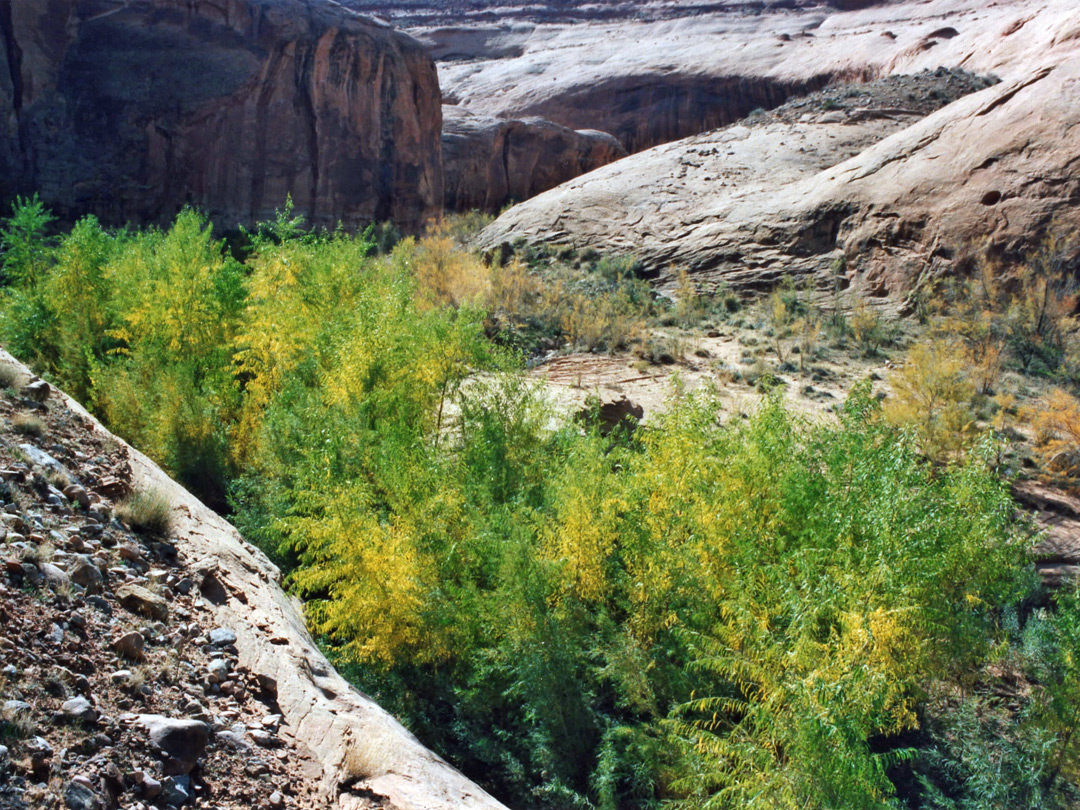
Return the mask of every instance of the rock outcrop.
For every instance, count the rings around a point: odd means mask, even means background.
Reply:
[[[817,49],[816,65],[859,65],[888,73],[932,59],[999,73],[1004,82],[963,98],[924,118],[896,104],[813,110],[796,120],[762,117],[764,124],[739,125],[639,153],[574,181],[507,212],[482,235],[487,246],[524,238],[634,255],[661,276],[686,267],[703,283],[762,289],[787,274],[816,274],[825,288],[836,259],[846,259],[850,283],[871,296],[902,296],[926,276],[946,269],[987,239],[1006,255],[1016,256],[1036,242],[1056,217],[1074,217],[1080,189],[1075,165],[1080,158],[1080,112],[1068,100],[1080,82],[1080,11],[1061,1],[964,10],[952,3],[902,4],[847,14],[841,30],[852,30],[858,20],[867,31],[846,38]],[[888,37],[869,23],[888,12],[897,23]],[[879,52],[864,51],[861,43],[871,35],[880,40]],[[894,40],[908,41],[909,47],[892,53]],[[825,23],[814,33],[825,40]]]
[[[39,190],[44,201],[65,218],[92,212],[108,222],[169,220],[183,204],[199,205],[224,227],[271,218],[288,194],[310,222],[328,225],[390,219],[411,229],[441,210],[440,95],[434,64],[422,46],[407,35],[327,0],[9,0],[0,4],[0,108],[0,196]]]
[[[455,107],[447,107],[444,112],[442,140],[446,209],[460,211],[478,209],[494,213],[510,202],[523,201],[624,156],[626,152],[615,138],[603,132],[572,130],[542,119],[507,120],[475,115]]]

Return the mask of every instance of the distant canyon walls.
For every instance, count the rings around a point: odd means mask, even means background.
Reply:
[[[268,219],[290,194],[298,211],[316,225],[357,224],[389,219],[410,230],[441,212],[443,191],[440,151],[441,99],[434,63],[423,47],[409,36],[329,2],[298,0],[0,0],[0,195],[36,191],[64,217],[93,213],[110,223],[167,221],[185,203],[199,206],[225,227]]]
[[[445,177],[445,203],[448,211],[481,210],[494,213],[511,201],[523,201],[627,155],[617,139],[607,133],[590,130],[577,131],[539,118],[512,120],[476,115],[448,105],[444,110],[442,143]]]

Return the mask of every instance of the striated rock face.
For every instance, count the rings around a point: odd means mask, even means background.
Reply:
[[[1056,33],[1073,6],[1066,0],[1025,0],[989,5],[979,0],[809,3],[764,3],[754,10],[735,4],[708,4],[704,14],[674,16],[678,4],[644,4],[653,17],[596,22],[478,22],[473,26],[418,26],[413,32],[446,61],[439,65],[445,100],[476,112],[501,117],[539,116],[576,129],[595,128],[615,134],[631,152],[731,123],[757,107],[768,109],[831,81],[861,80],[946,66],[1010,78],[1034,64],[1041,51],[1054,47]]]
[[[625,156],[626,152],[615,138],[603,132],[572,130],[542,119],[507,120],[475,115],[454,107],[447,107],[444,112],[442,143],[444,166],[446,209],[459,211],[477,209],[495,213],[509,202],[525,200],[585,173]]]
[[[557,96],[525,105],[514,114],[544,116],[569,127],[600,130],[612,134],[630,153],[733,123],[759,108],[771,109],[793,96],[803,95],[823,87],[834,77],[828,73],[816,74],[804,80],[778,81],[767,77],[739,76],[716,77],[693,72],[673,71],[648,77],[632,74],[599,78],[593,83],[576,86]]]
[[[224,226],[270,218],[290,193],[298,211],[320,225],[390,219],[410,229],[440,211],[442,198],[440,155],[441,99],[433,61],[414,39],[326,0],[9,0],[0,3],[0,105],[5,111],[0,128],[0,195],[36,190],[64,217],[91,212],[110,222],[168,220],[183,204],[197,204]]]
[[[988,239],[994,248],[1014,257],[1029,249],[1055,218],[1075,220],[1080,188],[1076,167],[1080,157],[1080,112],[1069,101],[1080,86],[1080,11],[1063,0],[977,8],[951,3],[902,3],[836,16],[817,28],[816,67],[832,64],[893,74],[932,59],[1002,76],[1004,82],[954,101],[926,118],[903,99],[823,105],[795,117],[769,116],[639,153],[555,189],[507,212],[483,234],[483,244],[493,246],[522,237],[637,256],[663,280],[680,268],[692,270],[705,288],[714,283],[761,290],[787,274],[816,276],[826,288],[833,263],[845,258],[851,284],[871,296],[902,296],[927,275],[948,270]],[[869,49],[868,37],[884,44]]]

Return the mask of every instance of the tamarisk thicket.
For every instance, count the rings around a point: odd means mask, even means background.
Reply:
[[[1027,553],[1033,538],[988,462],[995,449],[984,439],[936,467],[925,460],[917,433],[889,426],[867,386],[857,386],[834,421],[803,422],[773,397],[748,419],[721,420],[714,390],[673,391],[667,409],[648,426],[602,434],[594,422],[559,418],[520,371],[520,330],[560,322],[556,302],[522,266],[487,267],[439,233],[379,251],[375,234],[307,233],[289,213],[225,246],[199,212],[184,211],[169,230],[106,230],[90,217],[55,239],[45,236],[50,217],[35,200],[21,200],[3,229],[4,279],[0,332],[6,347],[68,391],[231,519],[286,569],[290,586],[306,600],[310,625],[345,674],[395,713],[425,742],[514,808],[646,808],[666,803],[713,808],[1045,808],[1077,806],[1080,600],[1067,590],[1049,602],[1039,594]],[[570,302],[620,315],[655,305],[615,272],[610,292]],[[1021,678],[1029,687],[1007,700],[996,698],[1001,683]]]

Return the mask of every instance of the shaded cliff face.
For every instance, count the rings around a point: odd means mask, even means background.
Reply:
[[[0,103],[8,110],[0,140],[1,194],[35,190],[65,218],[91,212],[110,222],[167,220],[184,204],[198,205],[224,226],[270,218],[288,194],[310,222],[328,225],[390,219],[412,229],[441,210],[442,190],[440,156],[441,101],[434,63],[412,38],[323,0],[145,0],[123,3],[106,0],[0,2],[4,57],[0,65]]]
[[[570,128],[593,128],[612,134],[631,153],[730,124],[758,109],[772,109],[788,99],[820,89],[832,80],[831,74],[820,74],[804,80],[778,81],[763,77],[715,77],[694,73],[673,72],[644,78],[634,75],[608,77],[592,85],[579,86],[561,96],[527,105],[520,112],[529,115],[542,115]]]
[[[447,107],[444,112],[443,145],[446,209],[462,211],[474,209],[495,212],[510,202],[525,200],[625,156],[626,152],[615,138],[605,133],[590,130],[576,131],[541,119],[507,120],[474,115],[455,107]]]

